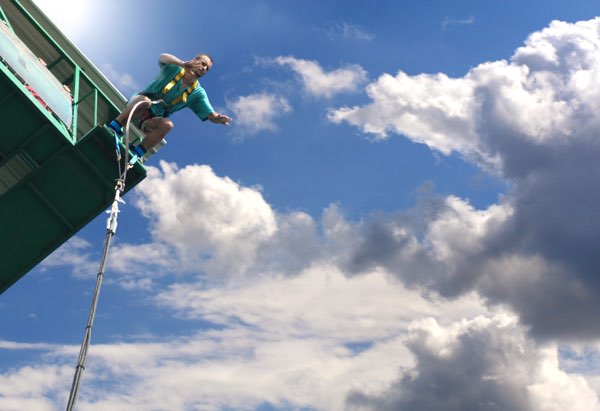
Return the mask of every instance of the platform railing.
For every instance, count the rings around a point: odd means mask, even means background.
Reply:
[[[51,62],[45,65],[44,69],[62,85],[66,87],[71,99],[72,120],[70,124],[62,119],[63,123],[72,142],[75,143],[97,125],[107,123],[120,112],[118,105],[122,105],[123,101],[116,102],[111,100],[80,66],[63,49],[26,8],[19,0],[10,0],[10,4],[14,6],[25,19],[22,24],[28,23],[29,28],[36,30],[43,39],[45,44],[34,44],[33,40],[21,37],[15,24],[11,24],[11,18],[9,13],[5,13],[0,6],[0,18],[8,23],[8,27],[12,29],[34,55],[42,59],[50,54],[53,58]],[[7,4],[7,0],[2,1]],[[30,33],[27,37],[32,37]]]

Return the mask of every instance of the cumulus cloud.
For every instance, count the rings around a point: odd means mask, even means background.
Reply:
[[[133,255],[140,249],[155,250],[156,265],[150,278],[125,274],[119,281],[126,288],[152,288],[152,280],[163,273],[201,272],[224,281],[241,276],[266,274],[293,275],[313,265],[332,264],[352,276],[373,270],[383,270],[399,278],[407,285],[452,298],[476,290],[492,302],[511,305],[535,332],[549,336],[567,336],[573,334],[595,335],[597,329],[589,323],[597,304],[593,290],[586,286],[585,277],[573,276],[564,265],[537,252],[518,248],[523,239],[511,237],[519,210],[519,202],[507,201],[478,211],[465,200],[452,196],[423,198],[413,209],[391,215],[374,214],[358,222],[347,221],[338,206],[327,207],[319,221],[302,212],[278,213],[270,207],[258,190],[240,185],[225,177],[219,177],[207,166],[190,165],[182,169],[163,162],[160,168],[151,168],[147,182],[138,187],[138,206],[150,220],[154,243],[142,245],[119,244],[120,249]],[[561,302],[560,310],[550,317],[547,312],[556,300]],[[517,229],[532,222],[528,221],[520,224]],[[534,244],[539,251],[542,244]],[[116,262],[112,267],[120,269]]]
[[[254,135],[261,131],[273,131],[277,129],[275,122],[276,118],[291,111],[291,107],[285,98],[273,94],[265,93],[259,93],[246,96],[241,96],[232,102],[228,102],[228,108],[234,113],[236,120],[236,127],[245,135]]]
[[[421,199],[413,209],[391,215],[374,214],[357,223],[348,222],[335,208],[326,211],[323,221],[329,247],[335,251],[337,265],[342,266],[346,273],[355,274],[374,269],[382,269],[401,278],[406,284],[452,297],[477,288],[486,272],[480,272],[480,255],[486,248],[487,235],[505,223],[513,213],[509,205],[493,205],[483,210],[477,210],[466,201],[453,196],[445,197],[429,196]],[[335,229],[331,231],[331,223]]]
[[[120,260],[112,263],[111,268],[126,272],[131,261],[155,267],[152,276],[157,277],[169,271],[177,273],[202,271],[212,277],[233,277],[244,274],[277,273],[294,274],[319,261],[326,253],[327,244],[319,234],[319,223],[306,213],[298,211],[278,213],[266,202],[258,188],[243,186],[226,177],[217,176],[208,165],[190,165],[180,169],[174,164],[161,162],[159,167],[149,167],[148,178],[136,188],[137,198],[135,204],[150,221],[153,242],[146,244],[117,244]]]
[[[592,411],[599,408],[596,395],[582,376],[560,369],[556,344],[537,344],[514,317],[499,308],[487,307],[477,293],[467,292],[473,288],[522,292],[523,301],[537,298],[531,291],[539,276],[547,274],[544,261],[491,259],[498,266],[493,273],[484,276],[469,267],[486,248],[487,234],[506,223],[515,212],[508,206],[493,205],[482,211],[455,197],[422,199],[415,209],[392,215],[374,215],[359,222],[347,221],[337,205],[326,209],[319,223],[304,213],[276,214],[257,191],[216,175],[207,165],[181,168],[162,162],[159,168],[150,169],[149,184],[140,186],[138,205],[149,216],[156,243],[178,250],[177,265],[199,264],[200,269],[221,272],[230,260],[242,266],[279,268],[279,275],[264,271],[225,282],[198,282],[196,278],[182,278],[152,295],[161,315],[171,315],[191,322],[202,322],[204,331],[166,338],[145,335],[144,340],[93,345],[78,403],[87,409],[194,409],[219,410],[225,407],[251,410],[266,404],[282,409],[308,407],[320,410],[453,409],[511,409],[527,411]],[[3,405],[17,409],[25,403],[46,410],[61,404],[65,383],[72,373],[71,363],[76,355],[76,348],[44,344],[25,345],[3,341],[0,349],[46,350],[37,367],[15,369],[0,375],[20,387]],[[173,214],[173,204],[188,212],[201,206],[203,213]],[[426,291],[439,289],[456,298],[449,300]],[[25,388],[24,376],[36,375],[33,387]],[[216,260],[209,264],[195,256],[207,253]],[[390,274],[402,275],[403,283],[391,280]],[[277,259],[267,264],[265,254]],[[226,221],[229,230],[224,230],[220,220]]]
[[[246,267],[253,262],[260,246],[271,238],[278,229],[275,213],[264,199],[258,190],[242,186],[228,178],[217,177],[209,166],[193,165],[180,169],[172,163],[160,162],[160,168],[149,167],[148,178],[136,189],[139,196],[136,204],[145,216],[151,219],[151,229],[155,239],[174,248],[177,252],[180,259],[197,268],[204,266],[208,269],[221,274],[228,272],[243,272]]]
[[[366,88],[373,102],[365,106],[340,108],[330,112],[330,120],[337,123],[346,122],[357,126],[379,139],[389,138],[389,133],[401,134],[447,155],[454,151],[485,164],[501,156],[500,160],[509,160],[512,154],[506,144],[555,145],[582,137],[599,124],[593,114],[598,107],[597,98],[598,58],[596,48],[598,36],[595,30],[598,20],[573,24],[554,21],[550,27],[531,35],[524,46],[517,50],[510,61],[500,61],[484,63],[472,69],[463,78],[450,78],[443,74],[410,76],[400,71],[396,76],[385,74]],[[483,158],[472,157],[479,152]]]
[[[426,298],[396,282],[390,283],[383,272],[372,272],[356,278],[350,278],[331,265],[309,268],[295,277],[263,277],[217,286],[191,281],[175,284],[159,293],[156,298],[161,313],[174,313],[189,320],[190,328],[184,335],[161,337],[145,335],[142,339],[91,345],[77,404],[80,408],[94,410],[168,409],[173,411],[194,409],[213,410],[231,409],[253,410],[266,402],[281,409],[307,407],[319,410],[338,411],[345,410],[345,398],[350,391],[365,388],[379,392],[383,391],[401,368],[410,370],[415,362],[406,344],[406,332],[415,318],[435,316],[441,325],[449,325],[472,313],[491,315],[478,297],[472,295],[450,302],[434,298]],[[60,407],[70,383],[78,347],[43,344],[30,345],[2,342],[0,349],[42,351],[36,365],[0,372],[0,401],[6,392],[18,404],[27,404],[34,399],[44,400],[48,410]],[[195,328],[196,321],[213,324],[200,331]]]
[[[350,92],[357,90],[367,79],[367,73],[361,66],[355,65],[350,65],[326,73],[317,61],[299,59],[289,56],[281,56],[274,59],[277,64],[290,67],[299,77],[303,85],[304,89],[308,94],[313,96],[330,98],[339,93]]]
[[[367,87],[367,92],[374,102],[364,107],[342,108],[330,111],[329,118],[334,123],[346,122],[360,127],[364,132],[373,135],[377,140],[389,138],[389,132],[405,135],[417,142],[425,143],[432,148],[446,154],[456,151],[471,153],[477,149],[478,139],[472,117],[477,103],[472,95],[473,87],[469,79],[452,79],[444,74],[411,76],[401,72],[395,77],[385,73],[378,80]]]
[[[150,167],[148,178],[137,190],[136,205],[149,220],[154,243],[137,245],[121,244],[117,245],[125,263],[137,255],[154,255],[144,263],[154,265],[158,273],[169,268],[172,272],[202,270],[216,277],[225,275],[273,273],[280,275],[292,275],[313,265],[331,264],[352,275],[375,269],[383,269],[399,275],[407,284],[430,286],[448,296],[455,296],[470,289],[480,278],[465,268],[467,257],[475,258],[483,252],[488,232],[496,231],[512,216],[513,210],[509,205],[493,205],[485,210],[476,210],[466,201],[453,196],[445,198],[433,196],[422,199],[414,209],[392,215],[374,214],[357,223],[347,220],[339,206],[332,205],[325,209],[320,220],[298,210],[284,213],[274,211],[258,189],[242,186],[228,178],[216,176],[209,166],[191,165],[181,168],[162,161],[159,168]],[[125,270],[128,266],[115,262],[112,268]]]
[[[556,346],[541,346],[528,339],[514,317],[500,315],[493,317],[481,317],[444,327],[439,325],[435,319],[425,319],[412,325],[407,345],[416,358],[416,368],[402,374],[399,380],[384,393],[375,395],[362,392],[355,392],[348,396],[347,403],[349,410],[411,410],[420,411],[437,410],[441,411],[468,410],[575,411],[591,411],[600,409],[597,395],[583,377],[566,373],[559,369]]]
[[[600,195],[594,188],[600,175],[599,113],[600,105],[600,22],[599,18],[573,24],[555,21],[546,28],[531,35],[509,60],[482,63],[460,78],[451,78],[443,74],[411,76],[400,71],[396,76],[385,74],[366,88],[372,102],[363,106],[337,108],[329,112],[331,122],[352,124],[377,140],[398,134],[444,154],[458,153],[467,160],[508,181],[510,189],[495,208],[483,212],[496,214],[477,235],[476,211],[459,212],[455,204],[439,208],[440,216],[447,210],[453,210],[443,223],[436,218],[429,220],[429,237],[417,246],[434,275],[413,276],[405,270],[399,252],[410,250],[411,232],[403,236],[393,224],[373,225],[371,234],[358,250],[354,261],[383,264],[405,281],[414,281],[448,295],[476,289],[492,301],[511,304],[537,334],[556,337],[598,336],[600,328],[595,326],[594,314],[599,309],[600,293],[595,277],[600,261],[598,235],[600,228],[597,209]],[[477,239],[461,248],[456,246],[472,236]],[[378,257],[368,250],[389,250]]]
[[[540,344],[531,339],[514,316],[502,311],[489,311],[474,294],[451,302],[435,298],[427,298],[397,283],[390,283],[383,272],[373,272],[351,279],[334,267],[314,267],[296,277],[266,278],[219,287],[190,283],[175,285],[158,295],[162,310],[174,310],[190,320],[208,321],[216,326],[182,336],[154,337],[92,346],[78,399],[80,408],[93,410],[166,409],[175,411],[192,409],[215,410],[230,409],[253,410],[265,404],[280,409],[307,408],[332,411],[353,410],[468,410],[507,409],[525,411],[594,411],[599,409],[597,396],[582,376],[574,372],[567,373],[559,367],[558,348],[555,344]],[[44,350],[36,365],[0,372],[0,404],[9,411],[30,404],[42,410],[54,410],[62,405],[74,367],[64,366],[76,356],[76,347],[38,344],[35,349]],[[9,343],[10,349],[19,349],[19,344]]]
[[[190,284],[173,285],[157,296],[157,302],[166,309],[174,310],[180,316],[190,319],[202,319],[221,325],[239,323],[260,329],[268,330],[272,337],[279,335],[303,338],[316,338],[323,335],[335,340],[353,342],[373,342],[404,332],[412,318],[426,316],[430,313],[443,318],[459,318],[472,312],[484,309],[478,297],[471,295],[453,302],[438,298],[425,298],[413,290],[408,290],[399,283],[390,283],[383,272],[374,271],[354,279],[346,277],[336,266],[316,265],[293,277],[278,276],[274,278],[264,277],[230,283],[216,294],[214,289]],[[387,302],[385,306],[380,305],[381,300]]]

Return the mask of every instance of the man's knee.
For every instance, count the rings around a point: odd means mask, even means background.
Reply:
[[[138,105],[136,109],[136,112],[139,116],[139,113],[146,110],[150,108],[151,104],[151,100],[146,96],[140,95],[138,95],[130,101],[129,106],[133,108],[133,106]]]
[[[171,120],[166,118],[162,118],[161,125],[160,124],[161,129],[165,132],[165,134],[169,132],[173,129],[174,125],[172,121]]]

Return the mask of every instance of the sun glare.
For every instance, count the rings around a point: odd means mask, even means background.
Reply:
[[[91,6],[89,0],[33,0],[36,5],[46,14],[55,25],[69,37],[76,37],[81,35],[86,26],[86,21],[91,13],[90,10]]]

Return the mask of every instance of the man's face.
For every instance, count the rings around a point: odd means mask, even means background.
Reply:
[[[193,59],[194,64],[193,71],[198,78],[201,77],[212,68],[212,62],[209,57],[204,55],[200,55]]]

